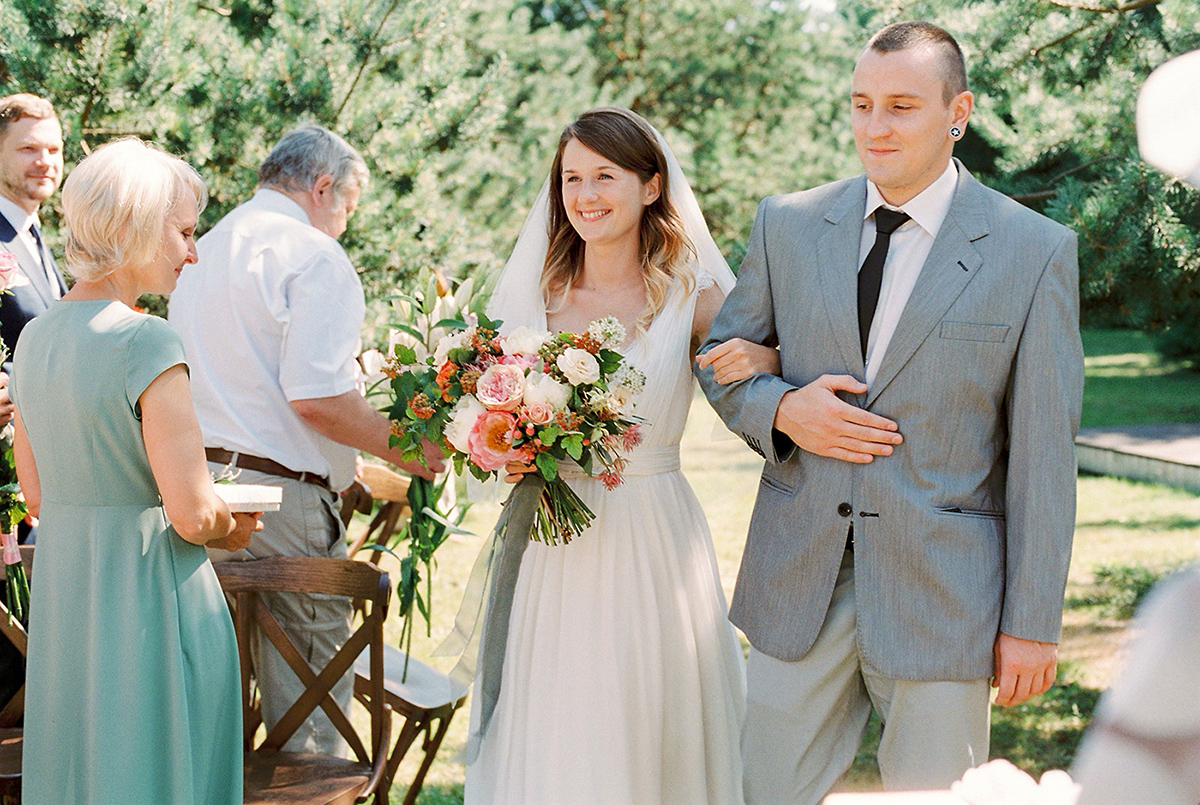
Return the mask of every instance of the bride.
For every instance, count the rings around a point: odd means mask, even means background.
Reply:
[[[627,329],[622,353],[648,377],[635,411],[644,421],[645,443],[630,453],[624,484],[611,491],[578,471],[566,477],[597,518],[568,545],[528,544],[516,583],[498,701],[466,776],[466,803],[600,804],[741,803],[739,733],[744,707],[743,655],[730,624],[705,515],[680,469],[679,445],[693,392],[691,360],[735,279],[710,236],[691,191],[666,143],[644,119],[625,109],[601,108],[587,112],[563,131],[550,174],[493,295],[490,316],[503,320],[505,333],[520,325],[559,332],[584,330],[596,319],[615,315]],[[753,345],[730,343],[715,361],[726,383],[756,371],[778,371],[777,352]],[[479,720],[478,700],[472,712],[473,733]]]

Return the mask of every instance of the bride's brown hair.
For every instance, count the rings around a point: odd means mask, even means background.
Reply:
[[[669,197],[668,164],[652,127],[636,113],[619,107],[602,107],[586,112],[563,130],[550,174],[550,207],[548,215],[548,247],[540,283],[542,296],[548,310],[554,310],[562,304],[583,267],[584,243],[569,221],[566,213],[561,180],[564,148],[573,139],[622,168],[635,174],[644,185],[657,174],[661,177],[661,192],[656,200],[644,208],[640,223],[641,265],[648,303],[637,319],[638,330],[644,330],[664,306],[670,286],[676,278],[682,278],[689,290],[695,279],[693,268],[695,250]]]

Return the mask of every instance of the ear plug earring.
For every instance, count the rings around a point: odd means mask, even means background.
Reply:
[[[956,125],[950,128],[949,133],[951,138],[955,140],[961,139],[963,135],[963,129]]]

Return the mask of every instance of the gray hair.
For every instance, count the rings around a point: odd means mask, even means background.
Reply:
[[[364,188],[369,178],[369,172],[365,162],[357,150],[338,135],[319,125],[309,125],[290,132],[281,139],[259,169],[258,180],[260,186],[291,192],[309,191],[322,175],[332,175],[334,195],[341,197],[352,179],[360,189]]]
[[[62,194],[62,208],[68,231],[66,253],[71,271],[79,280],[96,281],[118,269],[144,266],[151,262],[162,246],[164,222],[180,204],[194,204],[198,214],[206,206],[208,196],[204,181],[189,164],[132,136],[104,145],[78,163],[65,182]]]

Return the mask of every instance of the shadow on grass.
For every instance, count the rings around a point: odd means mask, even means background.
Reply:
[[[1135,564],[1099,564],[1093,570],[1094,582],[1090,588],[1079,594],[1069,596],[1065,602],[1066,609],[1081,609],[1096,608],[1102,613],[1112,617],[1127,620],[1132,617],[1146,596],[1164,577],[1178,571],[1184,564],[1176,563],[1162,568],[1153,568]]]
[[[1092,521],[1080,520],[1077,524],[1077,529],[1092,528],[1103,528],[1124,529],[1133,531],[1144,530],[1164,531],[1189,530],[1200,527],[1200,519],[1179,515],[1170,517],[1151,519],[1132,518],[1126,519],[1112,519]]]

